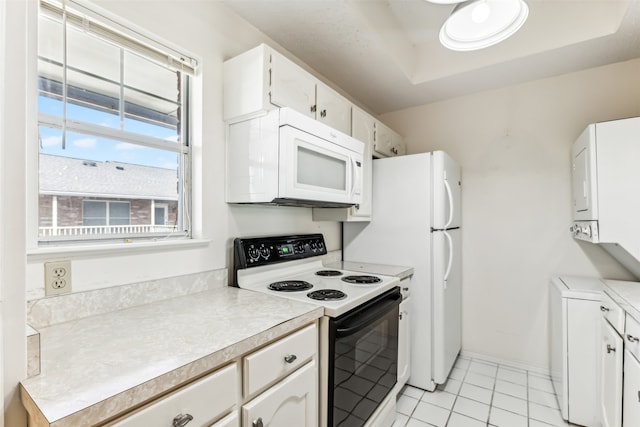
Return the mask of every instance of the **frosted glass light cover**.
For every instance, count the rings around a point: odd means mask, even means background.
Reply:
[[[469,0],[456,6],[450,16],[441,28],[439,37],[442,44],[449,49],[460,51],[474,50],[484,48],[499,43],[515,33],[526,21],[528,14],[528,5],[522,0]]]

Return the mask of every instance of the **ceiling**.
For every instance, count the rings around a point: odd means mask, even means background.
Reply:
[[[430,3],[424,0],[223,0],[228,6],[250,23],[373,112],[378,114],[450,98],[640,57],[640,0],[527,0],[530,9],[528,21],[512,38],[484,50],[469,52],[451,52],[439,44],[438,32],[454,6]]]

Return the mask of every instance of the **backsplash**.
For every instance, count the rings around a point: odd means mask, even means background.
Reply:
[[[226,286],[228,274],[227,269],[220,269],[198,273],[154,280],[84,292],[80,292],[28,301],[27,306],[27,323],[35,329],[39,329],[55,324],[123,309],[135,306]]]

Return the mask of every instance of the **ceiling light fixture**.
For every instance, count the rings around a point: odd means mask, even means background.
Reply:
[[[442,26],[439,36],[440,42],[449,49],[459,51],[468,51],[486,48],[502,41],[509,37],[522,27],[528,16],[529,9],[527,3],[523,0],[469,0],[457,4],[449,17]]]

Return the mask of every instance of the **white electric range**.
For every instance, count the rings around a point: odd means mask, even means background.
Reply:
[[[399,304],[402,298],[397,277],[370,274],[324,267],[319,257],[327,253],[322,234],[303,235],[250,238],[239,238],[234,240],[234,271],[235,285],[241,288],[290,299],[321,305],[325,315],[320,321],[320,413],[319,426],[325,427],[389,427],[395,418],[395,396],[392,392],[397,381]]]

